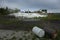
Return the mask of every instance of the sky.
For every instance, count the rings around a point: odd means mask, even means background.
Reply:
[[[0,7],[4,6],[3,7],[9,6],[8,7],[13,9],[16,8],[21,9],[23,11],[30,9],[28,10],[33,11],[41,9],[47,9],[49,13],[50,12],[58,12],[59,14],[60,10],[60,0],[0,0]]]

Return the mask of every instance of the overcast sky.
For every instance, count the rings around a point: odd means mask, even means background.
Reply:
[[[10,8],[18,8],[22,10],[28,10],[28,9],[32,11],[42,9],[47,9],[49,13],[50,12],[60,12],[60,0],[7,0],[3,1],[5,0],[0,0],[0,6],[5,6],[3,7],[8,6]]]

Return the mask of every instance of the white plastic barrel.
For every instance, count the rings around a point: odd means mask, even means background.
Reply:
[[[42,29],[36,26],[35,27],[34,26],[32,30],[33,32],[33,33],[40,37],[44,37],[45,33],[46,32]]]

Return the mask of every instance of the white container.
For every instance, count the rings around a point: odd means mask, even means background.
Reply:
[[[33,33],[40,37],[44,37],[45,33],[46,32],[42,29],[36,26],[35,27],[34,26],[32,30],[33,32]]]

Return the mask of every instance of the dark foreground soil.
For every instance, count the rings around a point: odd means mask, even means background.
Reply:
[[[0,24],[0,29],[4,29],[5,31],[5,29],[8,30],[22,30],[26,31],[30,30],[35,26],[41,27],[42,28],[47,27],[52,28],[58,30],[60,30],[60,21],[22,21],[18,23],[17,24],[19,25],[14,24],[16,23],[8,25],[2,24]]]

